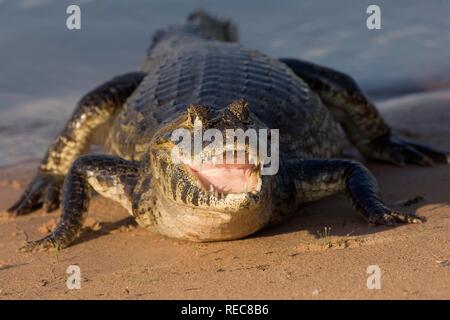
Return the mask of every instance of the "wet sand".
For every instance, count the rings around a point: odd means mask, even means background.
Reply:
[[[396,228],[366,225],[353,211],[348,201],[342,196],[333,197],[313,204],[299,211],[297,215],[280,226],[262,231],[248,238],[236,241],[200,244],[172,240],[139,228],[122,208],[108,200],[98,197],[92,201],[88,220],[79,240],[71,247],[59,252],[18,253],[17,249],[28,239],[35,239],[42,236],[54,225],[60,213],[45,214],[41,211],[27,216],[15,218],[9,217],[4,211],[19,195],[22,189],[32,177],[37,162],[28,162],[0,168],[0,233],[0,299],[46,298],[67,299],[143,299],[351,299],[430,299],[450,299],[450,166],[441,165],[430,168],[409,167],[401,168],[378,164],[367,164],[379,181],[385,201],[395,208],[417,213],[428,218],[426,223],[419,225],[402,225]],[[391,124],[410,138],[429,143],[450,151],[450,90],[436,93],[414,95],[387,101],[380,108]],[[73,264],[80,266],[82,278],[81,290],[68,290],[66,286],[66,268]],[[369,290],[366,285],[368,275],[366,271],[369,265],[378,265],[381,270],[381,290]],[[329,228],[329,234],[325,234],[324,228]]]

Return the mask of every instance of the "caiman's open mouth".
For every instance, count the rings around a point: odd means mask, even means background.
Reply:
[[[197,180],[197,186],[209,192],[224,195],[229,194],[252,193],[256,193],[260,191],[262,182],[261,175],[261,167],[258,161],[253,160],[254,163],[248,163],[253,159],[246,157],[246,163],[241,164],[237,163],[232,164],[222,163],[218,164],[211,162],[203,163],[202,166],[184,162],[188,169]]]
[[[256,192],[260,190],[261,182],[259,166],[258,167],[252,164],[204,164],[200,168],[189,165],[188,166],[192,173],[196,176],[201,187],[210,192],[229,193],[239,193]]]

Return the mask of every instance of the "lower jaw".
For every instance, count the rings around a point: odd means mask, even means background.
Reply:
[[[238,211],[232,211],[226,212],[210,208],[191,207],[175,202],[164,197],[158,200],[157,205],[154,209],[157,211],[154,228],[158,232],[167,236],[174,238],[198,242],[206,242],[238,239],[249,235],[261,229],[268,224],[271,216],[271,209],[270,202],[259,203],[253,207],[249,208],[244,208]]]

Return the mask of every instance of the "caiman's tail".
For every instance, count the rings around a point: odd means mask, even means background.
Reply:
[[[211,15],[202,10],[198,10],[188,15],[188,22],[197,24],[202,30],[202,31],[215,39],[223,41],[232,42],[238,41],[238,30],[236,25],[228,19],[220,18]]]
[[[231,42],[238,42],[238,31],[236,25],[228,19],[220,18],[211,15],[202,10],[198,10],[190,14],[187,19],[187,23],[180,25],[173,25],[160,30],[157,30],[153,36],[151,44],[147,52],[147,57],[142,67],[142,71],[148,71],[148,68],[152,61],[153,61],[151,57],[154,50],[164,39],[168,39],[171,36],[181,36],[184,34],[188,34],[200,36],[202,38],[206,37],[222,41]],[[167,50],[167,47],[163,46],[162,51]]]

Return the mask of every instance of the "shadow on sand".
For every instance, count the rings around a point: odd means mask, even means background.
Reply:
[[[393,209],[410,213],[417,213],[426,217],[428,221],[432,220],[439,209],[450,206],[450,166],[440,165],[429,168],[411,167],[399,168],[386,165],[368,164],[369,168],[376,176],[379,182],[382,195],[385,203]],[[269,237],[275,235],[290,233],[305,230],[319,238],[326,228],[330,228],[330,235],[343,237],[368,235],[406,226],[405,224],[400,224],[394,227],[379,225],[369,225],[360,217],[352,207],[349,199],[343,195],[337,195],[322,200],[310,203],[300,208],[297,213],[279,225],[267,228],[252,236],[257,237]],[[404,202],[415,198],[419,198],[405,207]]]

